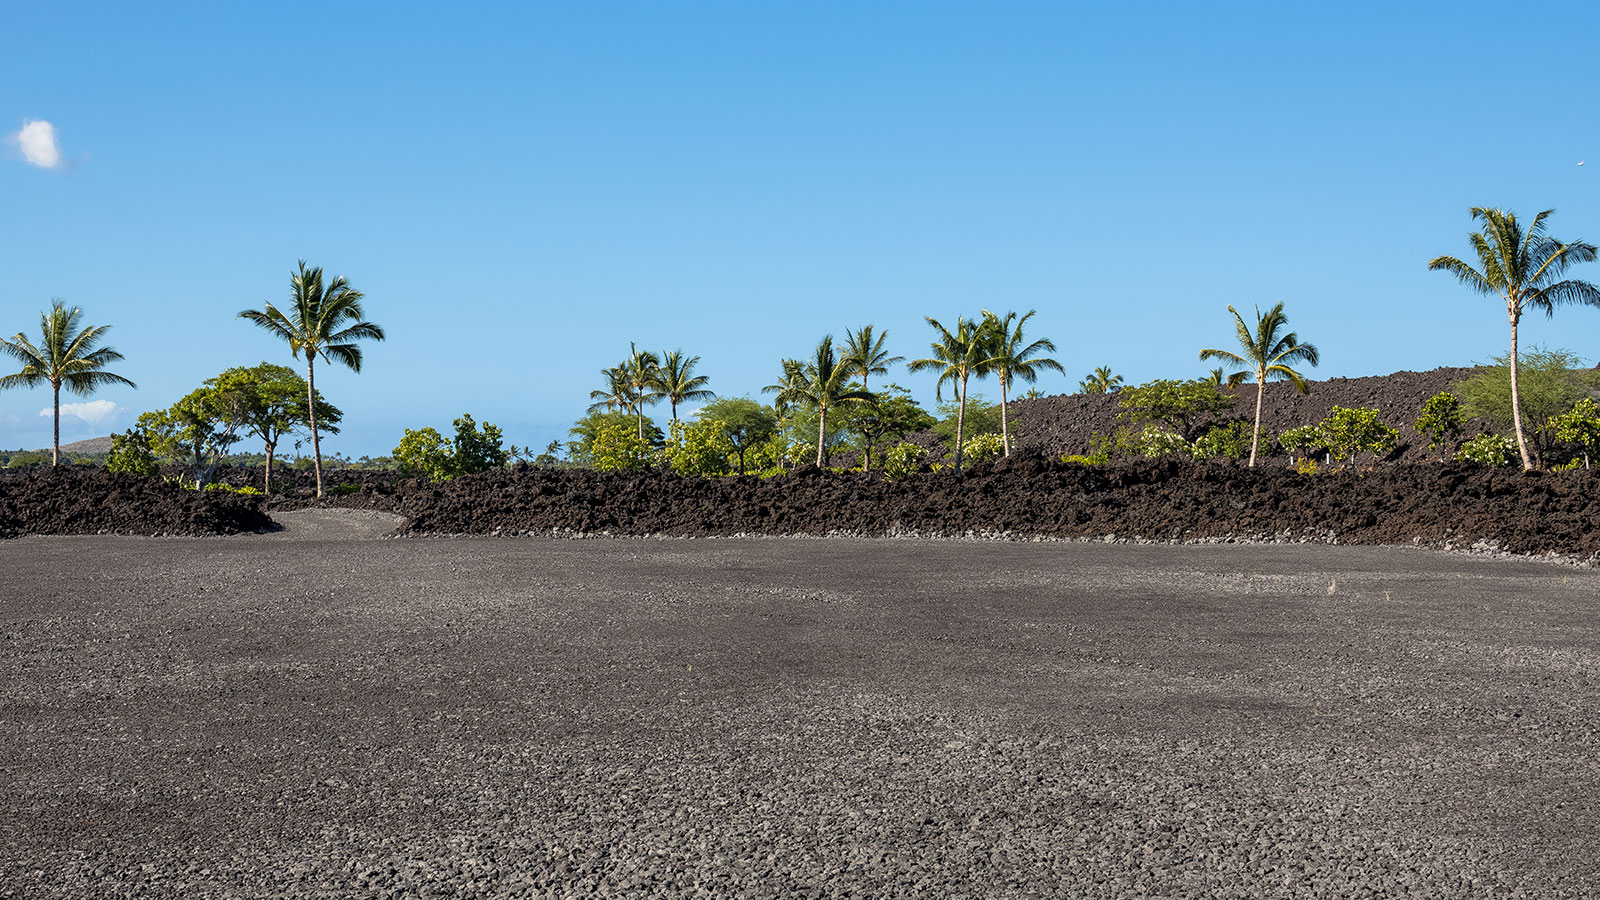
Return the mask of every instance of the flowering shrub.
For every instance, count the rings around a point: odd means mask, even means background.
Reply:
[[[1493,467],[1507,466],[1520,455],[1515,439],[1506,436],[1491,434],[1481,434],[1466,441],[1456,456],[1457,460],[1470,461]]]

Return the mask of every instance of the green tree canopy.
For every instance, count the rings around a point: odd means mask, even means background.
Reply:
[[[1520,354],[1518,402],[1512,402],[1510,354],[1495,357],[1490,365],[1479,366],[1471,376],[1453,385],[1451,390],[1460,398],[1463,414],[1469,418],[1481,418],[1502,432],[1512,432],[1518,419],[1530,423],[1530,431],[1519,445],[1536,464],[1542,459],[1552,436],[1542,427],[1554,416],[1571,409],[1578,401],[1600,389],[1600,372],[1582,367],[1581,359],[1569,351],[1536,346]]]
[[[768,440],[777,432],[779,423],[776,410],[747,397],[730,397],[711,401],[697,412],[697,421],[714,425],[737,458],[738,475],[746,475],[746,455],[751,449]]]
[[[1234,399],[1206,380],[1181,380],[1157,379],[1138,386],[1125,388],[1119,392],[1119,401],[1124,417],[1135,423],[1161,423],[1188,440],[1194,427],[1201,418],[1224,412],[1232,406]]]

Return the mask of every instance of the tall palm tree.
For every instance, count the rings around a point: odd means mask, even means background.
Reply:
[[[1253,467],[1257,457],[1265,383],[1270,380],[1287,379],[1304,395],[1309,389],[1306,379],[1289,364],[1304,362],[1312,366],[1318,365],[1320,355],[1313,344],[1299,342],[1297,335],[1292,332],[1280,336],[1279,332],[1287,327],[1288,320],[1283,311],[1283,302],[1278,303],[1264,315],[1256,308],[1256,327],[1254,333],[1239,313],[1229,304],[1228,309],[1236,321],[1237,337],[1243,354],[1217,349],[1205,349],[1200,352],[1201,361],[1215,359],[1246,367],[1249,374],[1254,376],[1259,386],[1249,466]]]
[[[385,335],[380,325],[363,320],[363,293],[351,287],[345,278],[337,276],[325,284],[322,267],[308,268],[303,259],[291,277],[291,305],[287,313],[267,302],[262,310],[242,310],[238,315],[288,342],[292,357],[298,359],[303,351],[306,363],[309,423],[314,453],[317,495],[323,497],[322,461],[316,407],[314,368],[317,358],[342,364],[359,373],[363,360],[362,350],[355,342],[362,340],[384,341]]]
[[[875,398],[864,390],[855,390],[849,382],[849,372],[837,359],[830,334],[819,343],[813,360],[805,364],[804,369],[799,371],[791,370],[786,359],[785,376],[789,383],[778,392],[775,403],[783,405],[800,402],[817,406],[819,417],[817,464],[821,468],[826,463],[826,422],[828,410],[841,404],[870,402]]]
[[[1600,307],[1600,289],[1590,282],[1574,279],[1557,280],[1575,263],[1595,261],[1597,246],[1581,241],[1563,243],[1547,235],[1545,221],[1555,210],[1539,212],[1524,232],[1514,212],[1487,208],[1472,208],[1471,219],[1485,223],[1482,230],[1468,235],[1481,264],[1481,271],[1453,256],[1438,256],[1429,262],[1429,270],[1447,270],[1478,294],[1499,296],[1505,301],[1511,332],[1509,363],[1511,395],[1515,431],[1525,471],[1534,468],[1520,413],[1518,378],[1518,328],[1523,312],[1531,308],[1553,316],[1555,306],[1572,304]]]
[[[854,332],[847,331],[844,350],[839,363],[850,373],[860,375],[864,392],[867,388],[867,379],[871,374],[888,375],[888,365],[903,361],[902,356],[890,356],[884,346],[887,338],[886,332],[875,335],[873,325],[867,325]]]
[[[637,414],[639,439],[644,439],[643,423],[645,405],[659,402],[664,396],[660,389],[661,364],[660,359],[654,352],[637,350],[636,344],[630,342],[630,355],[620,366],[630,387],[633,406]]]
[[[961,469],[963,446],[964,413],[969,378],[976,376],[981,377],[989,372],[989,330],[983,325],[959,316],[956,329],[952,332],[931,316],[925,320],[937,331],[937,339],[930,344],[932,356],[911,361],[908,366],[912,372],[934,370],[940,374],[936,386],[936,399],[942,399],[942,389],[947,381],[957,392],[958,408],[954,471],[959,474]]]
[[[984,326],[991,342],[987,367],[996,374],[1001,389],[1002,437],[1005,456],[1011,453],[1007,412],[1008,390],[1014,379],[1034,384],[1042,371],[1053,370],[1065,375],[1065,370],[1059,362],[1052,358],[1040,356],[1044,352],[1056,352],[1056,346],[1049,339],[1040,339],[1027,345],[1023,334],[1025,323],[1037,313],[1034,309],[1019,318],[1015,312],[1008,312],[1003,318],[987,310],[983,310]]]
[[[41,342],[36,347],[20,332],[9,341],[0,338],[0,350],[22,362],[22,369],[17,373],[0,377],[0,389],[22,386],[31,387],[44,383],[50,384],[53,394],[54,432],[51,465],[59,465],[60,433],[60,394],[63,386],[74,395],[87,396],[99,387],[108,384],[124,384],[135,387],[130,380],[103,370],[107,364],[125,359],[122,355],[110,347],[95,348],[111,326],[90,326],[79,328],[83,312],[77,307],[67,309],[61,300],[54,301],[50,310],[40,314]]]
[[[794,400],[785,398],[794,398],[806,383],[806,364],[802,359],[786,358],[781,361],[783,375],[776,383],[765,386],[760,390],[764,393],[775,393],[779,395],[774,400],[774,406],[781,413],[785,413]]]
[[[701,357],[685,357],[681,350],[674,350],[666,353],[661,364],[656,385],[664,398],[668,400],[672,411],[672,420],[677,421],[676,406],[684,402],[715,399],[715,393],[705,388],[709,381],[707,376],[694,375],[693,371]]]
[[[600,373],[606,378],[607,388],[590,391],[590,399],[596,401],[588,406],[588,412],[594,412],[615,410],[633,412],[634,405],[632,389],[628,376],[622,365],[604,368]]]
[[[1079,390],[1087,394],[1099,394],[1114,393],[1122,388],[1124,380],[1122,376],[1113,374],[1111,368],[1107,366],[1102,366],[1096,368],[1080,382]]]

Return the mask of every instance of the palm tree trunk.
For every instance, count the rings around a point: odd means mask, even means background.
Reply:
[[[1007,409],[1007,400],[1008,380],[1002,372],[999,379],[1002,396],[1002,432],[1004,455],[1008,457],[1011,452],[1009,437]]]
[[[276,441],[272,442],[264,442],[266,454],[265,479],[264,493],[270,496],[271,475]]]
[[[966,387],[968,383],[964,374],[961,379],[958,401],[958,417],[956,437],[955,459],[954,470],[958,476],[961,471],[963,442],[964,410],[967,394]]]
[[[54,432],[52,458],[52,467],[59,466],[60,430],[60,402],[59,398],[60,383],[53,383],[53,390]]]
[[[320,499],[323,495],[322,464],[320,453],[320,444],[315,409],[314,364],[314,351],[308,351],[307,360],[308,407],[310,429],[314,452],[314,465],[316,484],[316,496]]]
[[[1520,413],[1520,402],[1518,382],[1518,323],[1520,317],[1517,310],[1513,310],[1510,315],[1511,333],[1511,351],[1509,361],[1509,366],[1512,406],[1515,432],[1525,472],[1534,468],[1530,455]]]
[[[1264,393],[1265,374],[1258,370],[1258,395],[1255,412],[1255,418],[1250,459],[1247,467],[1253,468],[1256,462],[1260,430],[1260,426]]]
[[[824,450],[825,444],[825,434],[826,406],[819,405],[819,425],[818,442],[817,465],[821,469],[825,464]]]

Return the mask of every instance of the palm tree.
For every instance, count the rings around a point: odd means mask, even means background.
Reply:
[[[848,381],[849,372],[837,359],[830,334],[819,343],[813,361],[805,364],[803,370],[791,369],[789,363],[794,361],[785,360],[785,380],[789,383],[779,390],[774,402],[781,405],[802,402],[817,406],[819,417],[817,464],[820,468],[825,465],[827,410],[840,404],[871,402],[874,396],[863,390],[854,390]],[[779,386],[769,386],[766,390]]]
[[[1229,374],[1220,366],[1209,371],[1206,381],[1217,387],[1224,387],[1230,390],[1245,382],[1250,373],[1246,371],[1240,371]]]
[[[630,342],[630,355],[620,366],[631,392],[633,407],[637,414],[639,439],[644,439],[643,423],[645,405],[659,402],[664,396],[659,387],[661,372],[660,358],[651,351],[639,351],[634,343]]]
[[[631,385],[623,366],[619,365],[601,370],[601,374],[606,378],[607,388],[590,391],[590,399],[596,401],[588,406],[588,412],[595,412],[615,410],[632,412],[634,407]]]
[[[288,342],[292,357],[298,359],[303,351],[306,362],[309,422],[314,452],[317,496],[323,497],[322,461],[316,412],[315,361],[319,356],[325,361],[336,361],[356,372],[360,371],[363,359],[362,350],[355,342],[367,339],[382,341],[386,337],[381,327],[363,319],[363,293],[351,287],[345,278],[337,275],[325,285],[322,267],[308,268],[304,260],[299,260],[298,271],[291,275],[291,307],[286,314],[268,301],[263,310],[244,310],[238,315]]]
[[[1002,435],[1004,454],[1009,457],[1011,451],[1007,413],[1008,389],[1013,379],[1035,384],[1041,371],[1053,370],[1065,375],[1065,369],[1053,358],[1038,356],[1044,352],[1056,352],[1056,346],[1049,339],[1041,339],[1029,344],[1024,343],[1023,331],[1026,323],[1037,312],[1033,309],[1019,318],[1015,312],[1009,312],[1002,318],[987,310],[983,310],[984,325],[991,342],[987,367],[996,374],[1001,389]]]
[[[1555,306],[1571,304],[1600,307],[1600,289],[1590,282],[1574,279],[1558,280],[1574,263],[1595,261],[1597,246],[1581,241],[1563,243],[1546,235],[1545,221],[1555,210],[1539,212],[1524,232],[1514,213],[1500,209],[1472,208],[1471,219],[1485,223],[1482,231],[1468,234],[1482,267],[1481,271],[1453,256],[1439,256],[1429,262],[1429,270],[1447,270],[1480,295],[1498,295],[1504,300],[1511,329],[1511,350],[1509,356],[1510,387],[1515,431],[1525,471],[1534,468],[1521,417],[1518,381],[1518,325],[1523,314],[1529,307],[1553,316]]]
[[[863,391],[867,390],[867,378],[871,374],[888,375],[888,365],[903,361],[902,356],[890,356],[884,346],[887,336],[886,332],[875,335],[873,325],[867,325],[854,332],[847,331],[844,352],[839,362],[850,374],[860,374]]]
[[[962,458],[964,417],[968,381],[971,376],[981,377],[989,372],[989,329],[975,322],[958,316],[956,331],[952,332],[931,316],[925,319],[936,331],[939,337],[930,344],[933,356],[912,361],[907,365],[911,371],[935,370],[940,374],[936,386],[936,399],[942,399],[942,387],[947,381],[956,389],[958,405],[954,472],[960,474]]]
[[[779,395],[774,401],[775,408],[781,413],[786,412],[792,401],[788,399],[796,396],[806,383],[806,364],[800,359],[786,358],[781,361],[783,375],[776,383],[765,386],[760,390],[764,393],[775,393]]]
[[[656,386],[670,403],[673,421],[677,421],[676,408],[681,402],[715,399],[715,393],[705,388],[709,380],[707,376],[692,375],[693,371],[700,360],[698,356],[686,358],[681,350],[666,352],[659,371]]]
[[[1283,311],[1283,303],[1279,302],[1264,315],[1256,308],[1256,329],[1254,333],[1236,310],[1229,304],[1228,309],[1236,321],[1237,337],[1244,355],[1220,349],[1205,349],[1200,352],[1201,361],[1215,359],[1247,367],[1259,384],[1249,466],[1253,468],[1257,455],[1265,383],[1270,380],[1287,379],[1303,394],[1310,389],[1302,375],[1290,367],[1290,363],[1305,362],[1312,366],[1318,365],[1319,355],[1314,345],[1300,342],[1293,331],[1280,337],[1279,332],[1287,326],[1287,318]]]
[[[1083,393],[1092,394],[1100,394],[1113,393],[1121,389],[1124,380],[1122,376],[1113,374],[1111,368],[1106,365],[1095,369],[1080,382],[1079,388]]]
[[[103,370],[107,364],[125,359],[122,355],[110,347],[95,348],[111,326],[90,326],[79,328],[83,313],[77,306],[67,310],[62,301],[53,301],[51,309],[40,316],[41,342],[36,347],[20,332],[9,341],[0,338],[0,349],[22,363],[22,369],[17,373],[0,377],[0,389],[49,383],[53,393],[54,432],[51,465],[59,465],[60,433],[60,394],[63,386],[74,395],[87,396],[105,384],[123,384],[136,387],[130,380]]]

